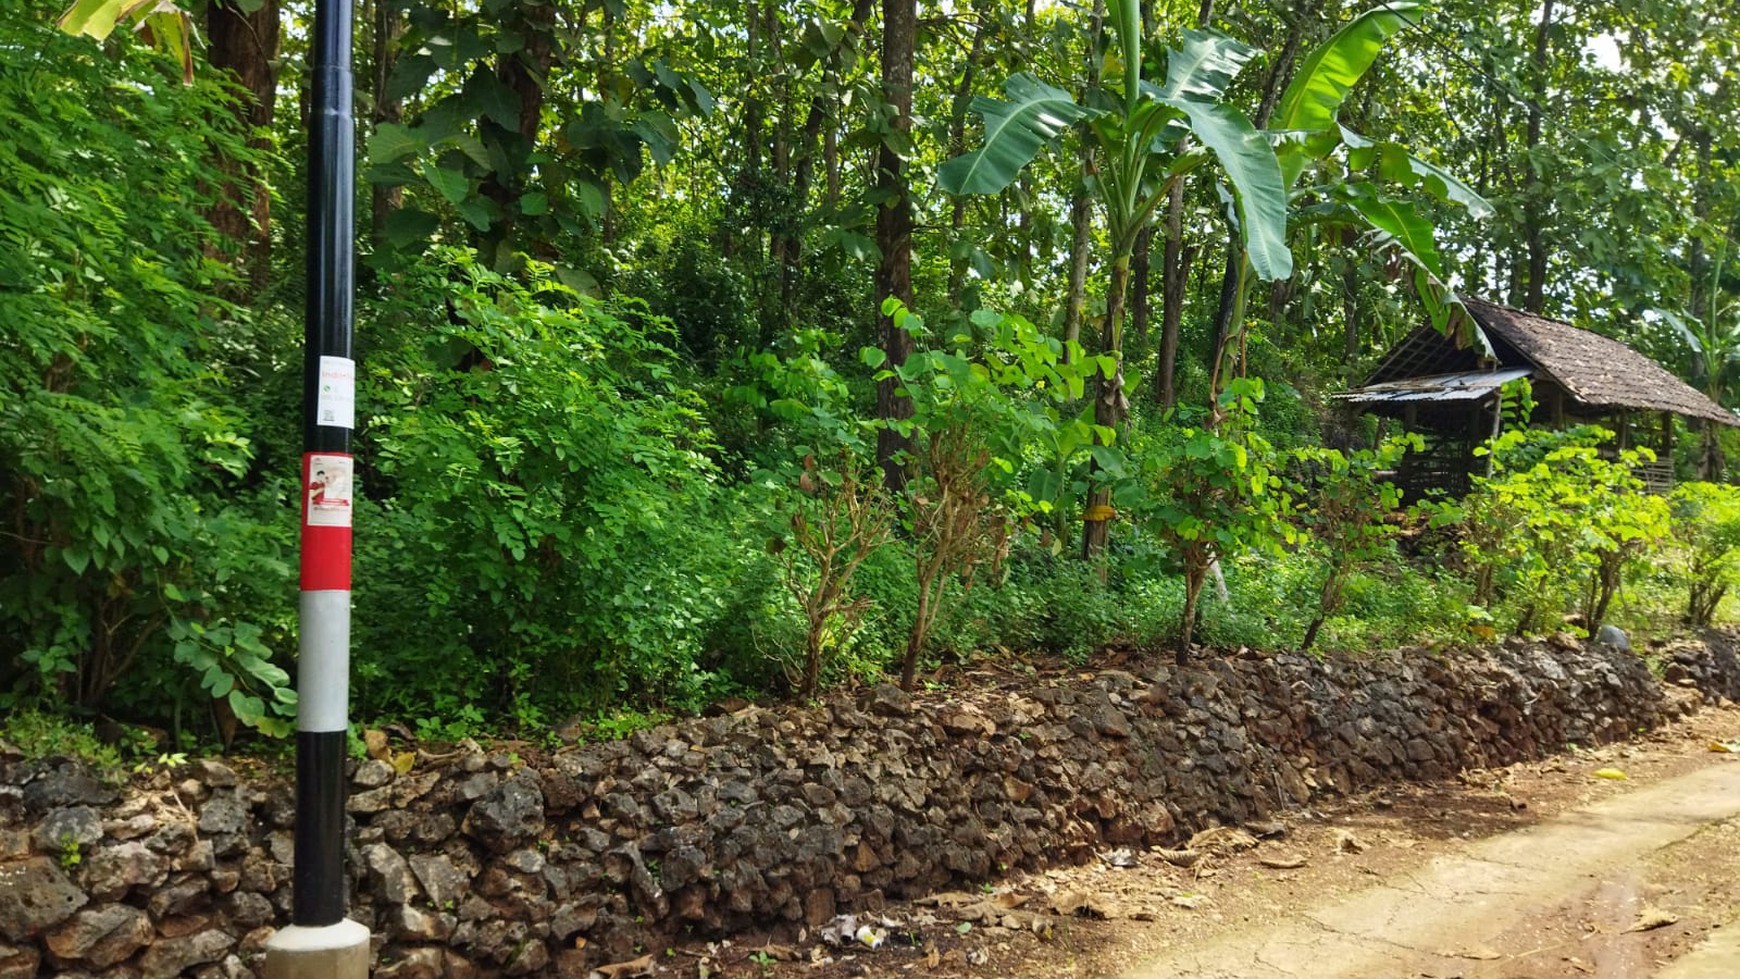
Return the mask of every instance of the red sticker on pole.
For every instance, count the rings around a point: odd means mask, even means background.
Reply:
[[[303,456],[301,502],[302,514],[301,589],[305,591],[330,590],[347,590],[351,587],[352,521],[354,502],[353,458],[349,455],[332,453],[308,453]]]

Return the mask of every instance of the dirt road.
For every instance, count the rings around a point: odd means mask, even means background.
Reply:
[[[1383,976],[1460,977],[1471,979],[1589,975],[1618,979],[1716,977],[1740,979],[1740,924],[1732,922],[1740,882],[1740,762],[1712,766],[1569,812],[1531,828],[1493,837],[1389,876],[1374,886],[1293,913],[1259,929],[1241,929],[1128,970],[1125,979],[1360,979]],[[1689,916],[1712,917],[1718,925],[1708,942],[1673,962],[1677,942],[1653,943],[1645,933],[1675,926]]]
[[[707,950],[708,975],[825,979],[850,976],[1156,979],[1740,979],[1740,754],[1709,750],[1740,737],[1740,707],[1715,708],[1635,742],[1492,771],[1465,772],[1457,783],[1394,787],[1283,817],[1284,826],[1254,827],[1265,839],[1210,850],[1186,867],[1174,853],[1111,851],[1086,866],[1047,870],[933,907],[892,907],[869,922],[888,924],[896,939],[878,949],[759,945],[754,938]],[[985,916],[986,900],[1010,909],[1009,917]]]

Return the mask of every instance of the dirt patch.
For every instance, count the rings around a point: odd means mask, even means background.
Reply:
[[[929,905],[903,904],[859,915],[853,931],[869,930],[836,946],[813,934],[795,945],[770,947],[754,934],[731,943],[680,948],[665,959],[676,975],[793,977],[901,976],[1110,977],[1169,952],[1190,948],[1380,883],[1401,888],[1435,857],[1460,852],[1469,842],[1521,830],[1561,814],[1730,759],[1708,747],[1740,736],[1740,707],[1710,709],[1635,741],[1492,770],[1465,771],[1451,783],[1395,785],[1357,797],[1289,812],[1278,823],[1244,826],[1249,844],[1229,833],[1178,851],[1108,847],[1083,865],[1015,876],[980,894],[951,896]],[[1524,917],[1492,942],[1449,950],[1452,965],[1385,975],[1473,979],[1574,979],[1585,976],[1638,977],[1685,953],[1740,907],[1740,824],[1719,822],[1590,885],[1585,892]]]

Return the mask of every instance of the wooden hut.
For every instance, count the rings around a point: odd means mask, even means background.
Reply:
[[[1739,418],[1655,362],[1622,343],[1573,325],[1478,300],[1463,300],[1484,342],[1460,344],[1425,323],[1392,349],[1361,387],[1335,396],[1361,410],[1400,419],[1408,430],[1422,434],[1427,450],[1410,455],[1397,481],[1409,495],[1435,489],[1459,495],[1470,489],[1469,476],[1485,471],[1485,459],[1474,456],[1473,449],[1498,433],[1501,423],[1500,388],[1513,380],[1529,378],[1536,407],[1531,423],[1561,426],[1595,422],[1616,430],[1621,447],[1648,445],[1656,450],[1660,460],[1641,473],[1652,490],[1663,492],[1672,487],[1672,415],[1730,426],[1740,424]]]

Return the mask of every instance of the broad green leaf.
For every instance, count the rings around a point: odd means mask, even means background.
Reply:
[[[1005,84],[1008,101],[976,97],[971,108],[984,119],[985,133],[981,147],[944,163],[938,170],[938,184],[947,192],[958,195],[995,193],[1007,187],[1045,144],[1074,124],[1094,114],[1076,103],[1068,93],[1026,74],[1015,74]]]
[[[128,6],[128,0],[77,0],[58,17],[57,24],[60,29],[75,36],[86,35],[100,41],[105,39],[111,34],[124,6]]]
[[[1350,89],[1369,69],[1389,37],[1415,22],[1428,5],[1421,0],[1391,0],[1361,13],[1328,40],[1307,55],[1279,102],[1271,128],[1290,130],[1322,130],[1334,126],[1341,105]]]
[[[1263,281],[1284,280],[1292,275],[1292,257],[1286,236],[1288,199],[1278,161],[1270,144],[1243,113],[1226,104],[1174,98],[1166,103],[1186,114],[1196,138],[1213,153],[1226,174],[1234,192],[1241,233],[1253,269]]]
[[[407,207],[392,212],[388,215],[383,231],[385,239],[395,247],[404,248],[425,242],[440,229],[440,221],[436,216],[425,211]]]
[[[1369,183],[1347,184],[1344,195],[1370,226],[1384,233],[1435,276],[1442,277],[1442,264],[1434,241],[1432,225],[1409,203],[1383,197]]]
[[[867,346],[860,349],[860,359],[865,365],[873,369],[880,368],[887,360],[886,352],[879,347]]]
[[[521,196],[519,203],[521,213],[530,216],[535,216],[547,213],[549,208],[549,203],[547,194],[540,192],[531,192]]]
[[[421,152],[426,146],[423,140],[408,127],[393,123],[382,123],[377,127],[368,144],[368,164],[375,167],[384,166]]]
[[[1155,93],[1163,101],[1180,98],[1211,102],[1220,100],[1244,68],[1261,52],[1221,32],[1185,29],[1182,46],[1168,54],[1166,82]]]
[[[570,186],[577,198],[582,213],[588,220],[595,220],[602,217],[606,210],[606,202],[603,191],[596,183],[584,180],[576,180]]]
[[[470,191],[469,181],[463,172],[455,169],[437,166],[431,163],[425,163],[421,171],[427,181],[447,200],[454,205],[458,205],[465,201]]]
[[[642,115],[633,125],[632,130],[646,146],[654,162],[660,165],[666,164],[673,158],[680,143],[680,134],[674,121],[663,112],[649,112]]]
[[[1382,178],[1408,186],[1422,186],[1436,198],[1460,205],[1476,220],[1485,220],[1495,213],[1494,207],[1472,188],[1442,168],[1414,156],[1398,144],[1371,140],[1345,127],[1339,127],[1342,140],[1349,149],[1348,159],[1350,170],[1368,170],[1375,157]]]

